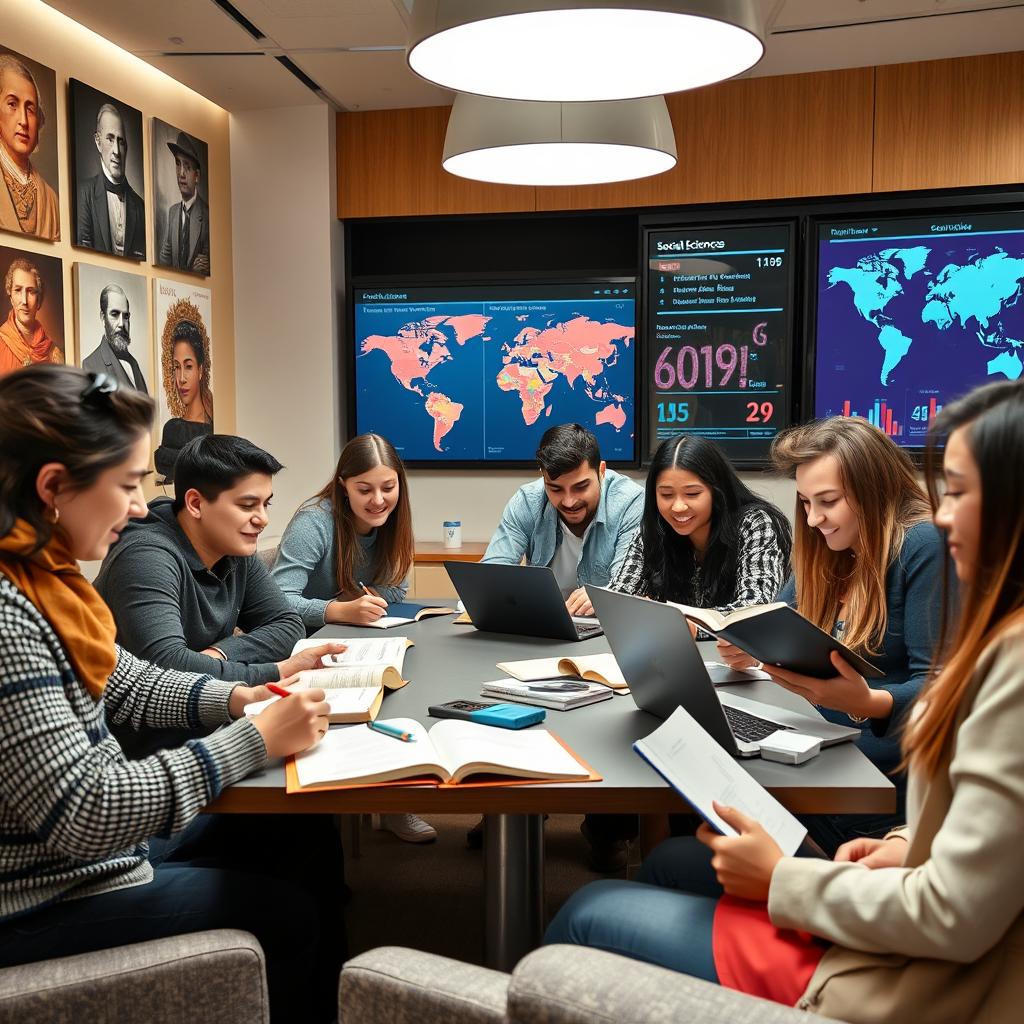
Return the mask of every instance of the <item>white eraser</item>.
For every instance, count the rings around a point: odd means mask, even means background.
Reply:
[[[763,759],[791,764],[800,764],[818,755],[821,749],[821,739],[789,730],[779,730],[759,742],[760,755]]]

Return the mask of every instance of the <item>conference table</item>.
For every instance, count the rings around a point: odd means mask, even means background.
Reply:
[[[656,729],[661,720],[637,708],[631,696],[616,694],[609,700],[569,711],[548,710],[547,721],[533,728],[548,728],[560,737],[602,776],[602,782],[537,784],[461,789],[411,785],[287,794],[281,760],[225,789],[207,810],[220,813],[349,813],[484,814],[485,963],[509,971],[522,956],[539,944],[544,928],[543,817],[546,813],[622,813],[655,814],[687,812],[690,806],[632,750],[632,743]],[[479,699],[480,682],[502,678],[496,662],[553,656],[596,654],[610,650],[604,635],[580,643],[479,631],[470,625],[455,624],[450,615],[392,628],[387,635],[406,635],[416,644],[406,652],[403,674],[410,684],[386,695],[379,718],[409,717],[430,725],[438,720],[427,718],[427,706],[457,699]],[[896,798],[893,784],[851,743],[843,743],[798,766],[753,759],[742,762],[745,768],[788,809],[799,814],[895,812]],[[817,713],[809,703],[764,679],[720,688],[813,715]],[[331,625],[313,635],[323,640],[382,634],[366,627]],[[701,644],[704,660],[714,661],[714,644]]]

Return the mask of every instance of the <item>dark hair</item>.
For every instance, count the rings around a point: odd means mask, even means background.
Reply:
[[[174,466],[174,478],[175,496],[172,509],[176,513],[184,507],[185,496],[188,490],[195,489],[207,500],[214,501],[225,491],[235,486],[238,481],[249,475],[259,473],[273,476],[283,468],[277,459],[245,438],[223,434],[207,434],[194,438],[181,448]]]
[[[933,422],[928,437],[925,478],[934,510],[939,504],[940,451],[949,435],[960,428],[979,472],[981,499],[978,545],[973,575],[960,597],[955,633],[951,606],[953,591],[949,584],[947,559],[942,622],[931,678],[919,696],[919,714],[913,717],[904,735],[903,748],[906,760],[933,777],[944,754],[951,748],[959,716],[980,655],[998,636],[1024,621],[1024,477],[1019,470],[1024,458],[1024,380],[992,383],[976,389],[942,409]]]
[[[396,507],[378,531],[374,547],[373,582],[387,586],[397,586],[405,580],[412,565],[414,550],[411,509],[404,465],[393,445],[385,438],[372,432],[352,438],[342,450],[334,475],[314,498],[330,501],[334,525],[337,562],[338,591],[342,594],[359,594],[360,589],[354,574],[359,547],[354,519],[343,481],[361,475],[378,466],[382,465],[395,471],[398,477],[399,493]]]
[[[64,465],[72,490],[89,488],[104,471],[126,460],[139,437],[151,430],[155,403],[148,395],[130,388],[95,391],[86,398],[82,396],[98,377],[79,368],[55,364],[36,364],[0,377],[0,536],[5,536],[20,517],[36,530],[39,549],[49,542],[54,528],[35,489],[38,471],[49,462]]]
[[[535,456],[542,472],[550,479],[555,479],[575,469],[585,463],[597,472],[600,468],[601,456],[598,442],[594,434],[578,423],[567,423],[551,427],[543,434]]]
[[[656,451],[648,472],[641,530],[644,556],[642,574],[647,593],[656,599],[688,603],[692,578],[697,564],[694,548],[689,539],[676,534],[659,513],[657,501],[657,485],[660,474],[669,469],[687,470],[699,478],[711,491],[712,501],[709,541],[700,567],[713,605],[724,605],[734,601],[740,519],[750,509],[760,509],[770,517],[785,563],[789,561],[791,549],[790,526],[784,515],[772,504],[760,498],[744,485],[716,443],[700,435],[683,435],[663,440]]]

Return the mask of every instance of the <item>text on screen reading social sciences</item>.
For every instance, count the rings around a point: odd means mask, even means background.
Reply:
[[[406,461],[437,462],[527,462],[533,459],[541,436],[551,425],[576,421],[597,435],[604,458],[612,462],[635,460],[635,279],[486,286],[443,286],[356,290],[354,308],[356,429],[386,434]]]
[[[645,342],[649,410],[647,448],[651,453],[664,438],[687,432],[714,438],[736,462],[762,462],[774,435],[789,422],[788,378],[792,327],[792,227],[788,224],[661,228],[648,232],[648,311]]]

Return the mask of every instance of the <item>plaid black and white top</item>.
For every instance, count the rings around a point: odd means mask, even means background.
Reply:
[[[713,607],[722,612],[775,601],[785,578],[786,565],[774,524],[763,508],[751,508],[742,515],[738,529],[740,544],[737,554],[736,577],[732,601],[723,605],[710,605],[712,591],[702,576],[699,562],[695,564],[690,583],[690,592],[679,602],[694,607]],[[609,586],[611,590],[631,595],[648,596],[643,577],[644,558],[642,536],[639,530],[630,545],[619,571]]]
[[[6,920],[64,899],[82,897],[144,883],[152,878],[146,838],[182,830],[222,789],[266,763],[266,751],[260,732],[245,718],[207,737],[138,761],[127,762],[105,719],[136,728],[213,726],[229,722],[228,699],[236,683],[156,667],[118,648],[118,660],[102,699],[97,702],[78,681],[55,632],[37,609],[6,577],[0,576],[0,918]]]

